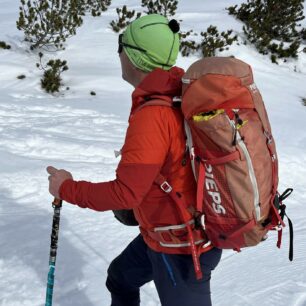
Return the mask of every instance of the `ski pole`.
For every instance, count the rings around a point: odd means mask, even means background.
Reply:
[[[50,251],[49,264],[48,280],[47,282],[46,299],[45,306],[52,306],[53,291],[54,283],[55,266],[56,262],[57,248],[58,238],[60,219],[60,212],[62,205],[62,200],[56,199],[56,197],[52,203],[52,206],[54,209],[52,228],[51,239]]]

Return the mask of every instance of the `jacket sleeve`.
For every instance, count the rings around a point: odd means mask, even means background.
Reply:
[[[122,149],[122,155],[121,160],[116,171],[116,179],[108,182],[93,183],[84,181],[79,181],[67,180],[60,186],[60,195],[61,199],[84,208],[89,208],[100,211],[124,209],[130,209],[138,206],[149,192],[156,177],[159,173],[169,151],[170,143],[170,135],[168,122],[167,118],[171,109],[167,107],[157,106],[148,106],[143,108],[132,117],[130,121],[126,136],[125,143]]]

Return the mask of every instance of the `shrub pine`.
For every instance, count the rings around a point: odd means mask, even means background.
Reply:
[[[128,10],[127,6],[125,5],[121,8],[117,8],[116,10],[118,17],[118,19],[116,20],[112,20],[110,23],[110,25],[114,32],[119,33],[120,31],[125,29],[132,21],[140,17],[141,15],[141,13],[136,13],[136,11],[134,10]]]
[[[299,30],[300,24],[299,22],[304,19],[303,12],[303,0],[248,0],[247,3],[242,3],[239,9],[237,5],[227,8],[229,14],[233,15],[244,23],[243,30],[249,42],[253,44],[262,55],[270,54],[272,62],[278,63],[278,59],[297,58],[301,41],[305,35],[305,30]]]
[[[61,81],[62,81],[61,76],[62,72],[67,71],[68,69],[67,61],[63,59],[63,61],[59,59],[49,60],[46,65],[43,65],[42,61],[43,55],[44,54],[40,52],[39,54],[40,62],[36,64],[38,68],[39,68],[44,71],[43,77],[41,80],[41,87],[48,93],[52,93],[59,92],[61,86],[63,85]]]
[[[160,14],[166,17],[174,16],[176,13],[178,2],[177,0],[142,0],[142,7],[146,7],[148,9],[147,14]]]
[[[81,26],[83,22],[83,17],[89,10],[93,16],[99,16],[111,4],[111,0],[26,0],[19,0],[21,1],[19,9],[19,18],[16,23],[18,29],[24,32],[26,41],[30,42],[32,50],[38,48],[48,49],[52,48],[59,49],[64,49],[64,44],[67,38],[76,34],[77,28]]]

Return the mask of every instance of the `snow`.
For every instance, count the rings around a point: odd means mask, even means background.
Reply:
[[[132,87],[122,80],[119,61],[116,53],[118,36],[112,32],[108,24],[116,16],[115,7],[126,3],[131,8],[140,9],[139,1],[118,1],[100,18],[86,17],[84,24],[68,42],[66,50],[53,54],[45,54],[46,58],[58,57],[68,61],[69,70],[63,74],[64,83],[71,88],[54,96],[44,93],[39,84],[42,72],[35,67],[38,58],[37,54],[29,52],[21,32],[16,29],[15,23],[18,16],[18,0],[0,0],[0,38],[12,46],[11,50],[0,50],[0,264],[0,306],[36,306],[44,304],[48,265],[52,217],[53,213],[45,168],[50,165],[72,171],[74,178],[98,182],[112,179],[118,162],[112,151],[120,149],[123,143],[129,110]],[[277,234],[271,234],[268,240],[254,248],[245,249],[240,254],[225,250],[221,262],[212,276],[212,297],[214,306],[306,306],[305,212],[306,194],[306,138],[305,133],[306,107],[301,104],[301,97],[306,97],[306,56],[302,53],[299,60],[277,66],[261,55],[251,46],[242,44],[231,48],[224,55],[233,55],[251,64],[254,70],[255,80],[263,95],[277,144],[280,163],[280,191],[293,186],[294,192],[287,202],[288,213],[294,224],[295,253],[293,262],[288,261],[288,228],[284,230],[283,246],[279,251],[275,246]],[[65,204],[62,209],[54,295],[54,305],[94,306],[111,304],[109,294],[104,284],[109,263],[129,242],[138,232],[137,228],[124,227],[114,219],[111,212],[99,213]],[[242,41],[241,23],[229,16],[224,8],[243,1],[195,1],[180,0],[178,19],[182,19],[182,29],[205,30],[211,23],[222,30],[233,28]],[[160,306],[153,283],[148,283],[142,290],[142,306]],[[178,65],[186,68],[197,58],[194,54],[191,58],[179,58]],[[23,81],[16,78],[21,74],[27,75]],[[91,96],[90,91],[95,91],[97,95]]]

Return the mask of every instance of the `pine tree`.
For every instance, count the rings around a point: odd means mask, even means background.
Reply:
[[[147,14],[160,14],[166,17],[174,16],[176,13],[178,2],[177,0],[142,0],[142,7],[146,7],[148,9]]]
[[[234,15],[245,24],[242,29],[250,42],[255,45],[259,52],[263,54],[271,54],[271,60],[276,63],[279,58],[287,58],[291,57],[295,58],[298,56],[298,52],[303,34],[303,32],[298,30],[300,26],[300,21],[304,19],[303,12],[303,0],[248,0],[247,3],[242,3],[238,10],[236,5],[228,8],[229,14]]]
[[[192,37],[199,35],[192,30],[190,30],[188,31],[179,33],[180,37],[180,49],[182,56],[188,57],[189,55],[194,53],[199,50],[200,46],[196,41],[191,38]]]
[[[49,60],[46,65],[43,65],[42,61],[43,55],[42,51],[41,53],[40,51],[39,56],[40,62],[35,65],[40,69],[44,71],[43,77],[41,80],[41,86],[46,92],[51,93],[59,92],[61,86],[63,85],[61,76],[62,72],[66,71],[69,69],[67,63],[67,61],[58,59],[53,60]]]
[[[105,11],[110,4],[112,0],[27,0],[21,0],[21,4],[19,8],[19,18],[16,23],[18,29],[24,31],[26,41],[30,42],[31,46],[31,49],[40,48],[47,48],[64,49],[64,43],[68,37],[76,34],[76,29],[83,24],[82,16],[84,16],[88,10],[94,16],[100,16],[102,11]]]
[[[200,49],[202,50],[203,57],[206,57],[215,56],[217,51],[221,52],[229,49],[229,46],[233,44],[233,42],[237,41],[237,35],[232,36],[233,32],[233,30],[222,31],[220,34],[216,26],[211,26],[207,28],[206,32],[201,32],[201,36],[203,37],[202,41],[200,45]]]
[[[124,29],[134,20],[140,17],[141,15],[141,13],[136,13],[136,11],[134,10],[128,10],[127,6],[125,5],[121,8],[117,8],[116,10],[118,17],[118,19],[116,20],[112,20],[110,23],[111,28],[112,26],[113,31],[117,33]]]
[[[79,5],[80,13],[83,14],[86,12],[90,12],[93,17],[100,16],[102,13],[103,12],[107,10],[111,3],[111,0],[80,0],[79,3]]]
[[[142,7],[146,7],[148,10],[144,13],[151,14],[160,14],[166,16],[164,17],[169,17],[175,15],[178,3],[178,0],[155,0],[157,1],[149,0],[142,0]],[[125,4],[122,8],[117,8],[116,10],[118,17],[117,19],[110,22],[110,26],[112,27],[113,31],[117,33],[123,30],[133,21],[138,18],[143,14],[134,10],[129,10]]]
[[[202,39],[200,43],[197,43],[193,40],[187,40],[186,38],[192,35],[197,36],[192,30],[185,33],[181,33],[181,44],[180,49],[183,56],[188,56],[196,51],[201,50],[202,56],[207,57],[215,56],[217,52],[222,52],[229,49],[229,46],[233,44],[237,39],[237,35],[232,35],[234,30],[229,30],[219,33],[218,28],[215,26],[211,25],[204,31],[200,33]]]

